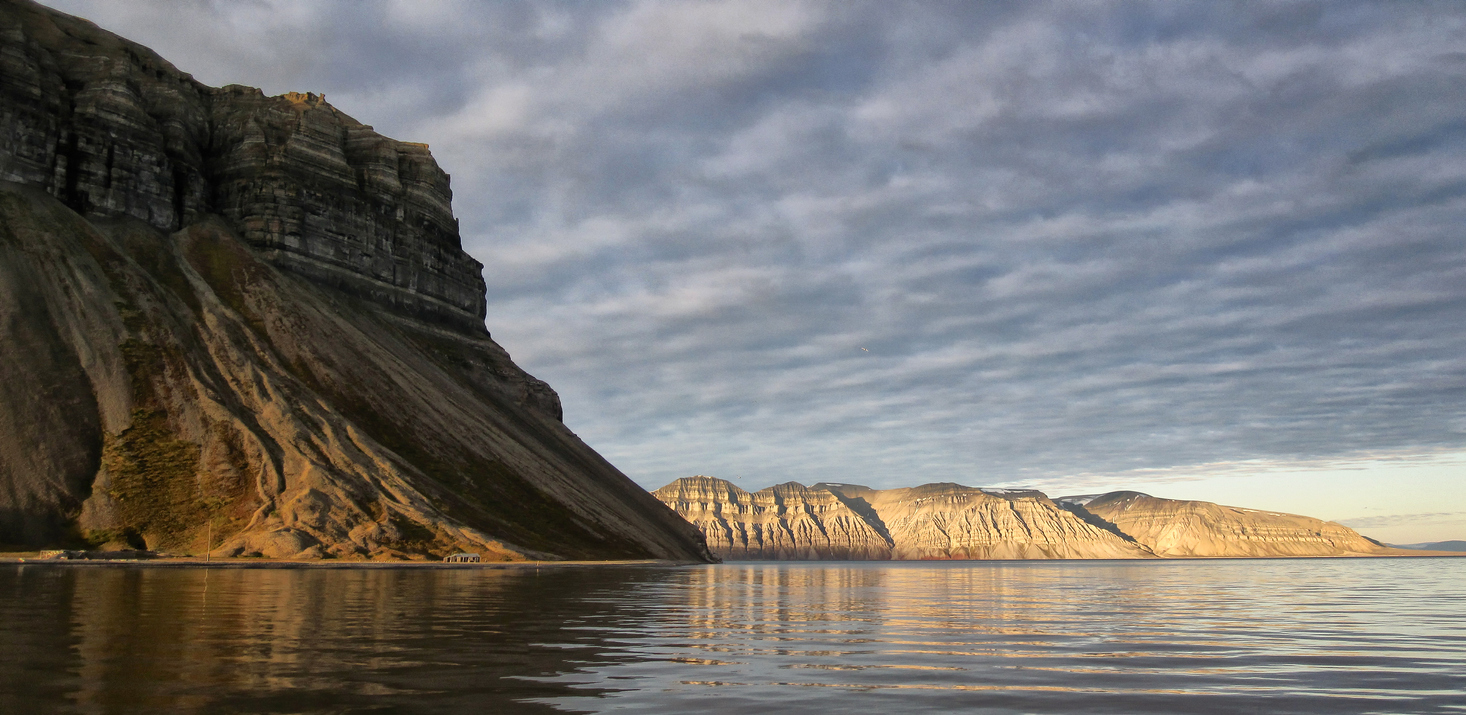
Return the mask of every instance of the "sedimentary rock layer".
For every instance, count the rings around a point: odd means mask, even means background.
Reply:
[[[321,95],[292,93],[269,98],[253,87],[207,88],[148,49],[100,30],[90,23],[19,0],[4,1],[0,13],[0,179],[40,187],[82,215],[131,216],[166,232],[180,229],[207,214],[221,214],[267,261],[422,320],[431,320],[471,332],[483,331],[485,289],[480,264],[461,250],[457,224],[451,213],[449,180],[424,145],[390,140],[327,104]]]
[[[1299,515],[1219,505],[1211,502],[1163,499],[1136,492],[1124,491],[1105,494],[1094,498],[1061,498],[1112,524],[1118,529],[1161,556],[1259,557],[1373,555],[1386,553],[1389,549],[1339,524]]]
[[[269,98],[246,88],[204,88],[149,51],[79,20],[18,0],[0,0],[0,398],[0,544],[146,547],[179,553],[289,557],[431,558],[456,550],[478,551],[488,558],[709,558],[700,533],[616,470],[562,425],[555,391],[517,367],[481,326],[484,292],[477,264],[461,252],[448,203],[447,180],[423,147],[382,138],[309,94]]]
[[[870,490],[865,497],[890,533],[897,559],[1043,559],[1143,558],[1152,556],[1146,549],[1117,533],[1100,528],[1057,506],[1040,492],[1028,490],[985,490],[953,484],[932,484],[906,489]],[[850,490],[834,487],[843,493]]]
[[[741,560],[817,560],[821,559],[880,560],[892,558],[891,541],[879,527],[851,509],[839,495],[825,489],[810,489],[793,482],[768,488],[751,494],[724,480],[702,476],[678,480],[652,493],[699,529],[706,537],[710,550],[722,558]]]
[[[793,482],[749,493],[722,479],[702,476],[680,479],[652,493],[703,532],[714,555],[733,560],[897,559],[914,560],[1059,558],[1146,558],[1151,552],[1121,535],[1086,521],[1034,491],[984,490],[952,484],[934,484],[910,489],[876,490],[854,485],[818,484],[808,488]]]
[[[1207,502],[1160,499],[1132,491],[1052,499],[1034,490],[983,489],[950,484],[931,484],[905,489],[877,490],[850,484],[821,483],[807,488],[794,482],[749,493],[721,479],[699,476],[678,480],[652,493],[703,532],[713,553],[730,560],[873,559],[1091,559],[1100,558],[1334,556],[1401,554],[1338,524],[1290,514],[1222,506]]]

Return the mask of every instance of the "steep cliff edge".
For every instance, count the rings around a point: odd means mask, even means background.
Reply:
[[[479,264],[462,252],[449,206],[448,180],[424,146],[386,140],[310,94],[267,98],[249,88],[208,89],[146,49],[79,20],[21,0],[0,0],[0,346],[0,544],[145,546],[174,552],[287,557],[430,558],[465,548],[492,558],[709,558],[700,533],[624,476],[563,426],[554,390],[519,369],[483,328],[484,291]]]
[[[40,187],[83,215],[131,216],[164,231],[176,231],[208,214],[220,214],[271,263],[422,320],[443,323],[468,332],[483,331],[485,288],[479,263],[462,252],[447,178],[424,145],[399,142],[380,135],[310,93],[266,97],[257,89],[235,85],[218,89],[202,85],[148,49],[101,30],[90,23],[20,0],[7,0],[0,7],[0,179]]]
[[[1165,499],[1123,490],[1093,497],[1071,497],[1061,498],[1112,524],[1161,556],[1249,557],[1381,555],[1393,551],[1341,525],[1305,516],[1219,505],[1209,502]]]
[[[724,480],[703,476],[680,479],[652,493],[705,533],[711,552],[722,558],[736,560],[874,560],[887,559],[910,560],[1068,558],[1150,558],[1149,550],[1113,532],[1093,526],[1034,491],[985,490],[940,483],[910,489],[874,490],[855,485],[821,483],[810,487],[789,483],[749,493]]]
[[[891,543],[876,528],[850,509],[834,494],[825,490],[813,490],[792,482],[749,493],[724,480],[700,475],[678,480],[652,493],[706,535],[710,551],[721,558],[743,560],[882,560],[891,558]]]

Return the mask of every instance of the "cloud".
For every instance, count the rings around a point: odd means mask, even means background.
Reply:
[[[1081,484],[1109,473],[1166,480],[1214,465],[1343,460],[1367,454],[1429,454],[1463,447],[1466,431],[1466,56],[1459,48],[1466,10],[1453,4],[1306,3],[1220,4],[570,3],[52,3],[147,44],[205,81],[315,91],[389,135],[428,143],[452,177],[466,248],[486,264],[490,330],[522,365],[560,390],[570,427],[646,487],[702,472],[763,483],[832,480],[894,486],[925,482]]]
[[[1404,526],[1415,526],[1431,524],[1466,523],[1466,512],[1438,512],[1434,513],[1392,515],[1347,519],[1337,522],[1343,525],[1356,529],[1370,528],[1374,529]]]

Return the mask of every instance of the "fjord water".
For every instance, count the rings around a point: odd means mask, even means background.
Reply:
[[[190,569],[131,566],[18,565],[0,567],[0,712],[389,713],[604,712],[770,712],[1213,713],[1466,713],[1466,558],[1092,562],[737,563],[713,566],[442,570]]]

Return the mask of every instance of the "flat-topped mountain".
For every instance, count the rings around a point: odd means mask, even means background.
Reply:
[[[820,559],[883,560],[892,558],[892,542],[880,527],[852,508],[852,504],[840,495],[829,490],[805,487],[793,482],[768,488],[751,494],[724,480],[699,476],[678,480],[652,493],[699,529],[706,537],[710,550],[722,558],[740,560],[816,560]]]
[[[1255,557],[1373,555],[1385,552],[1387,547],[1339,524],[1299,515],[1218,505],[1210,502],[1164,499],[1136,492],[1120,491],[1089,498],[1059,498],[1110,523],[1160,556],[1248,556]]]
[[[1145,558],[1153,555],[1135,541],[1062,508],[1037,491],[985,490],[952,484],[935,484],[907,489],[875,490],[855,485],[821,483],[808,488],[794,482],[749,493],[722,479],[702,476],[680,479],[652,493],[703,532],[713,553],[725,559],[890,559],[909,560],[1067,558]]]
[[[703,532],[713,553],[725,559],[857,559],[1088,559],[1223,556],[1229,557],[1386,555],[1400,553],[1340,525],[1303,516],[1223,506],[1206,502],[1161,499],[1131,491],[1052,499],[1035,490],[985,489],[944,483],[901,489],[877,490],[850,484],[820,483],[807,488],[793,482],[749,493],[717,477],[697,476],[678,480],[652,493]]]
[[[267,97],[251,87],[205,87],[146,48],[26,0],[0,0],[0,346],[0,544],[145,547],[183,553],[292,557],[432,557],[463,549],[490,558],[709,558],[700,534],[589,448],[562,424],[559,398],[549,386],[522,371],[484,329],[485,291],[479,263],[462,251],[447,177],[425,146],[386,139],[311,93]]]

